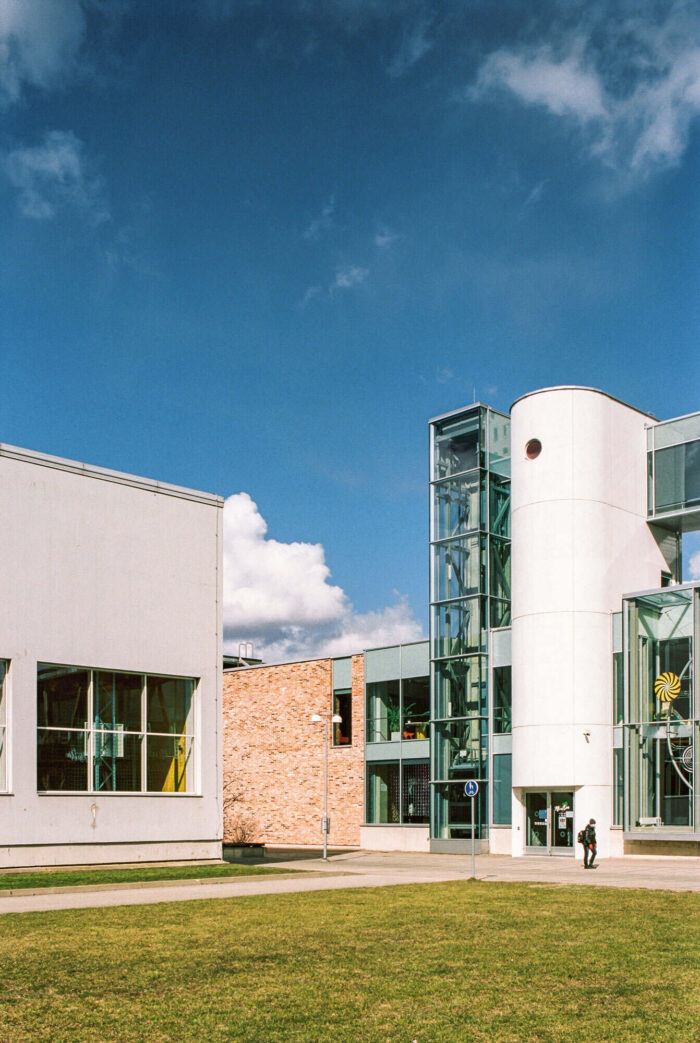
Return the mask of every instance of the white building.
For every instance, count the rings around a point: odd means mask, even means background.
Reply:
[[[476,831],[482,848],[502,853],[576,854],[576,832],[595,817],[601,856],[640,852],[699,853],[700,807],[693,781],[698,775],[700,692],[693,662],[700,624],[700,587],[681,583],[681,532],[700,528],[700,413],[663,422],[593,388],[557,387],[529,393],[515,402],[509,417],[479,404],[431,420],[431,780],[432,786],[431,849],[464,850],[472,833],[464,783],[477,780]]]
[[[221,678],[222,500],[218,497],[3,445],[0,449],[0,590],[0,867],[220,857],[222,837],[220,703]]]

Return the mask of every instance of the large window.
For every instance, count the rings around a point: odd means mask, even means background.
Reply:
[[[368,763],[367,768],[367,824],[387,824],[391,825],[412,824],[429,825],[430,800],[429,761],[395,761],[386,763]]]
[[[7,744],[7,711],[6,680],[8,663],[4,660],[0,660],[0,792],[6,791],[8,787]]]
[[[366,686],[367,702],[367,742],[393,742],[427,739],[429,735],[430,703],[429,677],[423,676],[378,682],[368,682]]]
[[[691,588],[669,587],[660,592],[627,600],[627,665],[629,680],[628,717],[624,725],[629,794],[629,828],[636,830],[668,829],[693,831],[693,781],[697,766],[697,752],[694,738],[698,725],[698,709],[693,697],[693,633],[694,601],[698,601],[698,593]]]
[[[501,734],[510,733],[512,729],[512,702],[511,679],[511,666],[494,667],[493,674],[493,723],[494,733]]]
[[[190,793],[195,791],[194,764],[194,679],[139,674],[40,664],[37,673],[37,787],[39,791],[162,793]]]

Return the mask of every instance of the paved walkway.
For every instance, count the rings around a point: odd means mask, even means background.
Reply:
[[[252,876],[217,880],[147,883],[109,889],[104,885],[70,892],[21,894],[0,898],[0,914],[78,908],[150,904],[182,901],[408,884],[419,884],[465,879],[471,875],[470,856],[353,852],[331,857],[325,864],[320,858],[275,863],[275,868],[305,870],[291,875]],[[700,858],[633,858],[604,860],[594,871],[583,871],[581,861],[568,858],[527,857],[515,859],[506,856],[484,855],[476,858],[476,874],[481,880],[644,888],[700,892]]]

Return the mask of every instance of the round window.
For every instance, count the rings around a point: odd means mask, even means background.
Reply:
[[[528,459],[533,460],[537,458],[540,454],[542,449],[542,443],[537,439],[532,439],[527,442],[525,449],[526,455]]]

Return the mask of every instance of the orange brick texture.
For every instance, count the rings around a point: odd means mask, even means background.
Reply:
[[[352,745],[333,748],[330,723],[311,723],[312,714],[332,711],[332,661],[327,659],[231,671],[223,674],[224,842],[242,839],[274,845],[320,846],[322,842],[321,823],[323,813],[324,727],[328,729],[328,804],[331,823],[329,846],[358,846],[364,814],[364,656],[352,656]]]

